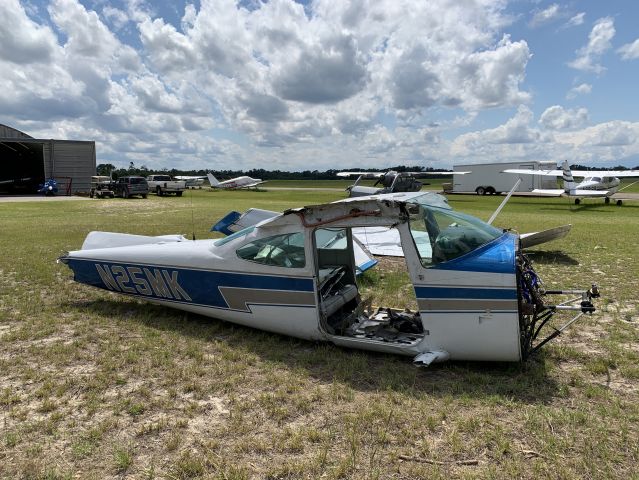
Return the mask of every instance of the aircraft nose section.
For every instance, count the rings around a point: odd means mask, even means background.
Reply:
[[[510,274],[515,274],[516,265],[515,261],[518,244],[518,237],[513,234],[509,233],[503,235],[497,239],[469,253],[437,265],[432,268],[444,270],[454,270],[472,272]]]

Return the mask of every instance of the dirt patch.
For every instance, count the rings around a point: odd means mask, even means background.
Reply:
[[[50,202],[69,201],[73,201],[92,200],[88,197],[78,196],[55,196],[33,195],[24,195],[8,196],[0,195],[0,203],[32,202]]]

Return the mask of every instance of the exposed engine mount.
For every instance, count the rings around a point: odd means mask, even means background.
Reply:
[[[545,344],[559,335],[568,327],[586,314],[590,315],[595,312],[596,308],[592,302],[593,298],[599,298],[600,294],[597,284],[593,284],[589,290],[545,290],[542,281],[534,270],[531,260],[524,254],[520,252],[517,259],[518,281],[520,308],[520,324],[522,356],[524,360],[537,351]],[[573,318],[558,328],[553,328],[552,333],[541,340],[537,341],[542,329],[558,311],[569,311],[578,312]],[[572,295],[569,299],[557,304],[546,304],[547,295]]]

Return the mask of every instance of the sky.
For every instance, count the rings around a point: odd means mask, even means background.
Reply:
[[[341,1],[245,0],[157,1],[133,0],[0,0],[0,122],[39,138],[96,140],[97,163],[144,166],[150,169],[276,169],[292,171],[355,168],[384,168],[399,164],[447,169],[456,164],[544,160],[603,167],[639,165],[639,28],[639,2],[627,0],[553,2],[538,0],[365,0]]]

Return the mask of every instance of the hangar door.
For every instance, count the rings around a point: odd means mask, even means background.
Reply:
[[[44,149],[42,143],[38,143],[26,141],[2,140],[0,143],[0,192],[5,193],[34,193],[37,189],[38,185],[44,182]]]

